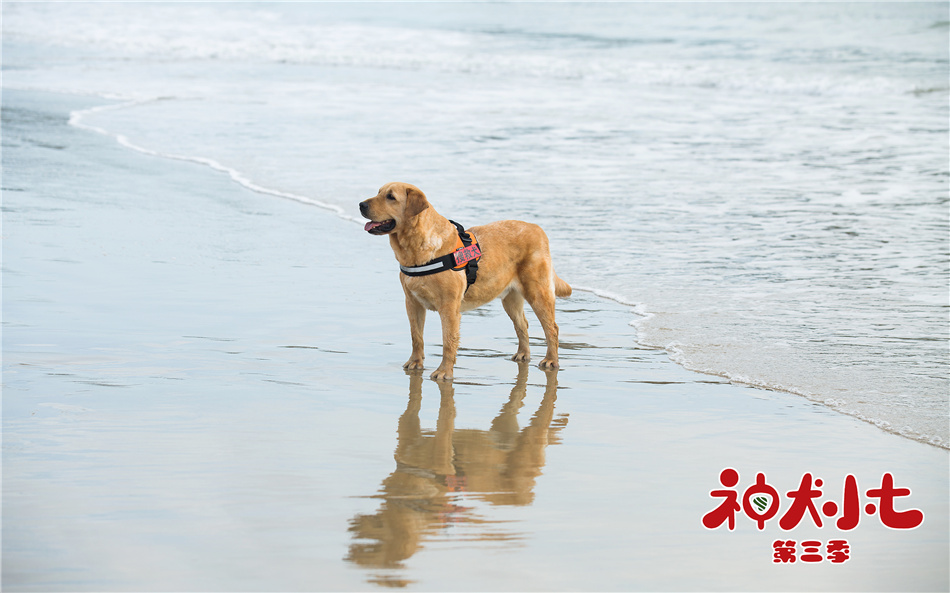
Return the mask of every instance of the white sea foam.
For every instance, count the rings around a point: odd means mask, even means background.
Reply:
[[[597,296],[632,308],[633,313],[642,317],[646,317],[650,315],[645,311],[643,303],[632,301],[624,296],[610,291],[592,287],[573,285],[573,290],[589,292]],[[631,324],[636,323],[631,321]]]
[[[73,111],[70,115],[69,124],[75,127],[113,138],[117,143],[126,148],[148,155],[168,159],[189,162],[205,166],[213,170],[227,175],[238,184],[254,192],[291,200],[311,206],[315,206],[332,212],[342,219],[362,224],[360,220],[346,213],[342,207],[305,196],[262,186],[256,183],[241,172],[212,159],[204,157],[167,153],[154,150],[133,143],[125,135],[113,132],[101,127],[87,124],[83,122],[86,117],[95,114],[115,110],[132,108],[154,102],[170,99],[166,97],[146,99],[126,99],[112,95],[102,97],[123,102]]]

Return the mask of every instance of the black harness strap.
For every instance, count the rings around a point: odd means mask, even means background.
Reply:
[[[477,280],[478,262],[478,258],[477,257],[467,262],[465,268],[467,283],[466,291]],[[473,240],[470,234],[464,230],[464,227],[458,223],[450,220],[456,227],[458,231],[459,237],[466,248],[472,245]]]
[[[464,252],[468,259],[464,265],[467,283],[466,290],[477,280],[478,259],[481,255],[480,248],[467,231],[459,223],[449,220],[457,229],[458,235],[463,247],[446,255],[434,259],[420,266],[409,267],[400,265],[401,272],[409,276],[425,276],[448,270],[454,270],[461,271],[462,269],[458,263],[457,254]],[[468,249],[475,243],[474,250]]]

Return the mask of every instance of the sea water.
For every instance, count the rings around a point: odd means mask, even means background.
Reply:
[[[947,3],[784,4],[656,3],[571,4],[261,3],[257,4],[3,3],[3,86],[102,96],[102,107],[74,112],[70,123],[159,158],[185,159],[261,192],[261,200],[287,198],[359,222],[357,203],[391,180],[407,181],[422,188],[439,211],[468,226],[506,217],[539,222],[549,233],[558,274],[574,285],[629,305],[640,343],[665,350],[684,367],[756,386],[796,393],[913,439],[948,448],[948,433],[948,217],[948,88],[950,24]],[[349,258],[316,236],[309,248],[319,257]]]

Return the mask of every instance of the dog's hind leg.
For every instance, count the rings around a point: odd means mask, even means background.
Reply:
[[[547,300],[540,300],[532,305],[532,308],[535,312],[544,331],[547,349],[544,359],[539,363],[539,367],[546,370],[551,370],[559,368],[559,358],[558,354],[559,344],[559,328],[555,322],[554,307],[554,298]]]
[[[524,311],[524,298],[519,291],[512,289],[503,297],[502,302],[504,309],[513,322],[518,341],[517,353],[511,359],[517,362],[525,362],[530,360],[530,349],[528,337],[528,323]]]
[[[546,370],[558,369],[559,365],[558,351],[559,345],[559,330],[555,320],[555,295],[553,282],[528,282],[522,281],[525,292],[524,296],[535,313],[544,331],[547,349],[544,359],[539,363],[539,367]]]

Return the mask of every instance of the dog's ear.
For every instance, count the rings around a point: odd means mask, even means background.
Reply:
[[[406,202],[405,213],[407,217],[412,217],[416,216],[428,208],[429,204],[426,197],[421,191],[414,187],[408,187],[406,194]]]

